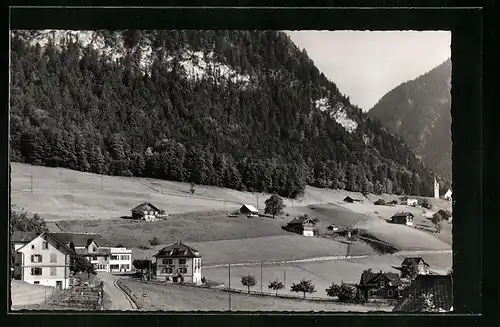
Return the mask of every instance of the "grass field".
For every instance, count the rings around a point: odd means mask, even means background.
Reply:
[[[332,282],[338,283],[345,282],[358,283],[363,270],[370,268],[374,271],[399,272],[391,266],[399,266],[405,256],[395,255],[382,255],[364,258],[354,259],[345,259],[328,261],[312,262],[306,262],[287,264],[263,265],[262,270],[263,291],[268,292],[268,283],[277,279],[285,283],[286,288],[279,292],[286,294],[295,294],[289,291],[292,283],[300,281],[303,278],[310,279],[315,286],[317,292],[311,296],[327,298],[325,289],[329,287]],[[253,289],[260,292],[261,270],[261,265],[254,265],[250,266],[231,266],[231,287],[246,290],[246,288],[241,283],[241,277],[250,274],[256,277],[257,284]],[[420,256],[437,272],[444,273],[451,268],[452,262],[452,256],[449,254],[424,254]],[[228,267],[203,268],[202,273],[207,279],[223,283],[228,286],[229,280],[229,274]]]
[[[130,280],[124,280],[124,284],[133,292],[136,294],[146,293],[146,297],[138,296],[143,300],[144,310],[153,311],[227,311],[229,308],[229,293],[218,290],[195,288],[170,285],[166,286],[161,285],[147,284]],[[358,312],[375,311],[390,311],[392,307],[382,307],[378,308],[355,305],[341,305],[333,303],[319,303],[296,300],[240,294],[233,293],[231,296],[231,307],[233,311],[342,311],[354,311]]]
[[[248,193],[215,187],[197,186],[194,197],[189,193],[189,184],[151,179],[104,176],[58,168],[51,168],[12,163],[12,203],[39,214],[47,220],[58,222],[49,224],[52,230],[99,233],[113,243],[133,247],[145,244],[155,236],[164,244],[179,240],[187,242],[213,242],[201,245],[200,251],[207,253],[206,257],[209,262],[231,261],[238,256],[240,261],[273,259],[279,257],[335,255],[345,250],[345,245],[337,242],[314,239],[308,240],[281,230],[281,226],[299,214],[306,213],[319,219],[320,233],[329,224],[344,226],[353,225],[367,230],[370,234],[403,250],[426,249],[449,249],[451,242],[451,225],[444,223],[442,232],[438,234],[404,226],[389,224],[384,220],[399,211],[411,211],[416,216],[415,221],[417,226],[431,230],[432,226],[423,215],[423,209],[404,206],[376,206],[371,202],[379,198],[390,200],[398,197],[389,195],[370,195],[366,197],[358,193],[307,187],[303,197],[297,200],[284,199],[289,216],[276,219],[251,219],[244,217],[230,218],[224,213],[240,207],[242,203],[252,204],[262,209],[267,194]],[[118,219],[122,216],[129,215],[130,209],[144,201],[149,201],[171,214],[166,221],[149,223]],[[364,203],[347,204],[341,201],[347,195],[364,200]],[[437,199],[428,199],[433,204],[451,208],[449,202]],[[229,242],[230,239],[250,239],[257,237],[272,237],[267,240],[262,238],[256,243],[250,240]],[[367,248],[359,244],[359,249],[362,253]]]

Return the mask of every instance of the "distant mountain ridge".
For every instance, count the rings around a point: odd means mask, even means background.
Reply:
[[[413,80],[403,83],[384,95],[374,107],[369,110],[369,116],[380,121],[383,126],[393,133],[401,137],[427,165],[448,181],[452,180],[452,163],[451,153],[452,149],[451,132],[451,59],[448,59],[437,67]]]
[[[306,185],[363,192],[432,195],[434,172],[418,161],[409,146],[383,128],[341,94],[336,85],[320,72],[304,50],[300,50],[285,33],[270,31],[220,31],[164,30],[85,31],[43,30],[41,31],[11,31],[11,160],[33,164],[113,175],[148,177],[252,191],[261,191],[294,198],[302,193]]]

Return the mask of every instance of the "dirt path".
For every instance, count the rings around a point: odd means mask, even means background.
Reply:
[[[123,311],[130,310],[137,310],[137,308],[133,301],[116,285],[116,281],[118,278],[108,273],[98,273],[98,278],[104,282],[103,289],[104,287],[104,292],[108,294],[111,300],[111,310]]]

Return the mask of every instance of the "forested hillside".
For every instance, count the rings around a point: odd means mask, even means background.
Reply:
[[[33,164],[115,175],[149,177],[221,186],[242,190],[272,192],[291,197],[299,196],[306,184],[355,191],[432,195],[433,173],[416,159],[411,149],[354,106],[316,67],[305,51],[299,50],[283,32],[217,31],[82,31],[13,31],[11,45],[11,160]]]
[[[451,150],[452,152],[451,131],[451,60],[449,59],[429,72],[413,80],[400,85],[389,92],[369,111],[369,115],[381,121],[382,125],[392,132],[398,135],[420,155],[425,163],[442,176],[449,182],[452,176]]]

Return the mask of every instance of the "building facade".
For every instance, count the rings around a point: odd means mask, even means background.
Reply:
[[[391,222],[395,224],[404,224],[408,226],[413,226],[413,222],[414,218],[413,214],[409,212],[402,212],[396,214],[391,217]]]
[[[201,271],[201,258],[200,254],[197,250],[186,245],[181,242],[178,242],[163,248],[154,256],[156,259],[156,279],[174,282],[184,282],[197,284],[201,284],[201,280],[202,276]]]
[[[160,214],[160,209],[159,209],[150,203],[145,202],[137,206],[131,210],[133,220],[134,219],[138,219],[148,221],[153,221],[157,220]]]
[[[69,287],[70,267],[70,256],[75,252],[47,233],[43,233],[21,246],[17,246],[14,265],[14,277],[28,283],[55,287],[59,289],[66,289]]]
[[[391,299],[395,300],[399,297],[398,288],[402,283],[397,273],[392,273],[380,271],[379,273],[372,272],[371,269],[366,270],[362,273],[360,283],[358,284],[358,288],[366,302],[375,299]]]

